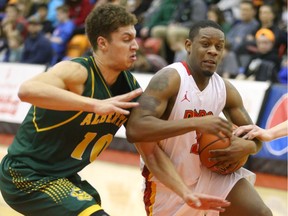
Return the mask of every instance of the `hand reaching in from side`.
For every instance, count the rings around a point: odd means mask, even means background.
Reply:
[[[110,99],[98,100],[97,100],[95,104],[95,99],[93,99],[95,105],[93,111],[94,112],[100,115],[104,115],[114,113],[114,112],[119,113],[125,115],[129,115],[129,113],[130,113],[128,109],[138,106],[140,104],[137,102],[129,102],[133,99],[136,98],[142,94],[142,88],[141,90],[140,88],[135,90],[128,93],[109,98]]]
[[[245,139],[249,139],[250,140],[255,138],[256,136],[259,140],[264,141],[270,141],[272,138],[268,132],[264,129],[261,128],[256,125],[244,125],[246,126],[241,126],[236,129],[233,133],[235,136],[239,136]]]
[[[227,207],[231,204],[227,200],[214,196],[203,194],[188,194],[184,199],[187,204],[188,205],[193,208],[200,210],[213,210],[221,212],[223,212],[225,211],[225,207]]]

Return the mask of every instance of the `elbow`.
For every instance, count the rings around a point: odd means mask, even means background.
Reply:
[[[134,143],[140,140],[137,139],[137,132],[136,132],[132,129],[128,129],[127,127],[126,132],[126,137],[127,141],[131,143]]]
[[[30,90],[31,88],[25,81],[20,87],[18,91],[18,96],[20,100],[24,102],[28,102],[29,99],[31,94]]]
[[[129,126],[129,124],[126,128],[126,138],[128,142],[132,143],[141,142],[145,141],[144,136],[143,138],[142,134],[140,130],[137,130],[137,125],[136,127],[134,126]]]

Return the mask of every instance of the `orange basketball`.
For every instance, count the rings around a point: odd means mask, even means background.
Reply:
[[[230,144],[230,138],[226,137],[222,139],[216,136],[216,135],[204,133],[198,138],[199,148],[198,152],[199,154],[200,160],[203,165],[212,171],[221,174],[228,174],[234,172],[240,168],[246,163],[247,159],[247,157],[244,158],[240,160],[236,166],[232,169],[228,169],[228,172],[225,172],[216,168],[217,162],[212,162],[207,159],[212,156],[209,152],[210,150],[221,149],[227,148]]]

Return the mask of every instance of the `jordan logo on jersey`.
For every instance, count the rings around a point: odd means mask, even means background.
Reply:
[[[182,100],[180,101],[182,102],[186,100],[189,102],[191,101],[189,100],[187,94],[187,90]]]

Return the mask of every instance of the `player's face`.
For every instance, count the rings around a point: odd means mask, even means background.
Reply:
[[[191,46],[187,48],[190,49],[189,62],[193,70],[195,70],[203,73],[207,76],[211,76],[216,70],[217,66],[221,60],[224,48],[225,40],[224,33],[217,29],[210,27],[199,30],[199,34],[195,37],[191,43]]]
[[[135,26],[125,26],[127,27],[122,27],[117,30],[117,31],[112,33],[111,36],[111,40],[109,43],[108,55],[111,60],[111,63],[114,68],[121,71],[129,69],[136,60],[136,52],[139,48],[139,47],[136,40],[136,31],[134,27]]]

